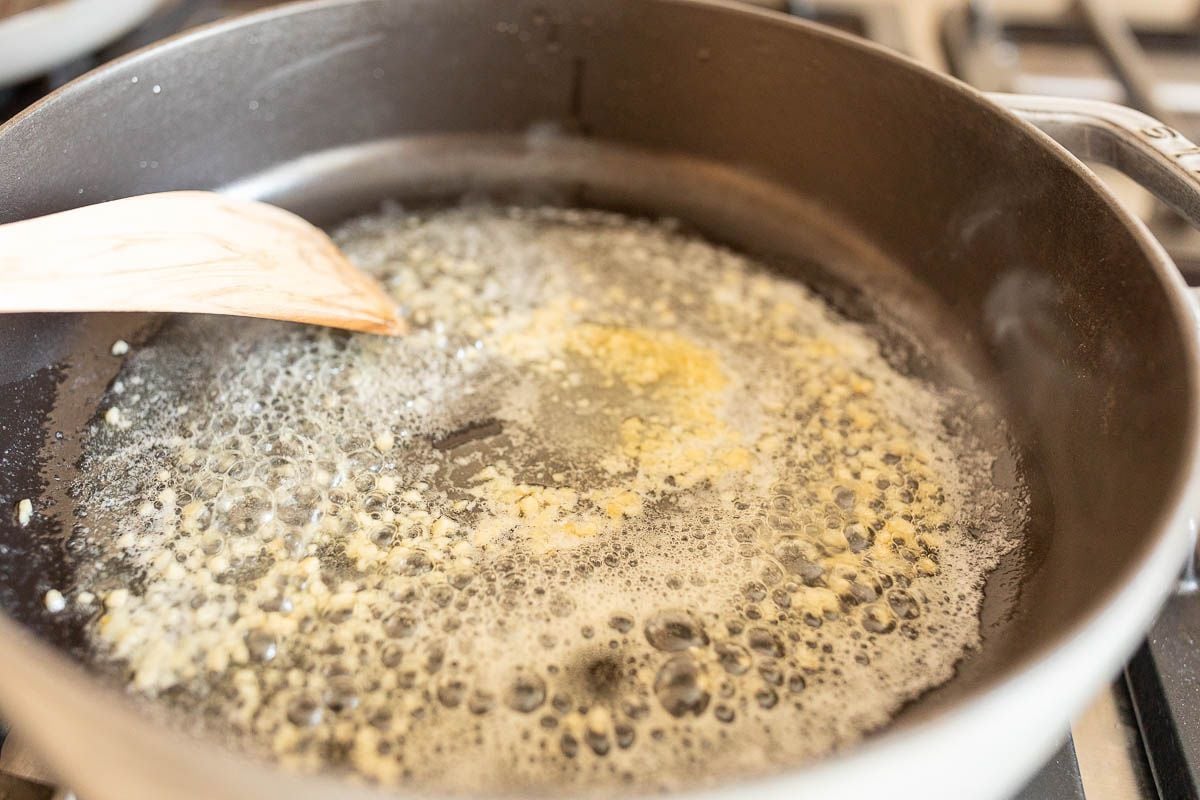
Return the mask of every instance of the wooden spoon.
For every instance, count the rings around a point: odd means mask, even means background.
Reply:
[[[381,284],[352,265],[324,232],[287,211],[259,202],[235,199],[205,191],[180,191],[130,197],[0,226],[0,312],[131,311],[210,313],[278,319],[383,334],[402,334],[407,327]]]

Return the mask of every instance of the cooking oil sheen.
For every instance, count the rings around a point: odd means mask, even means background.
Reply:
[[[89,523],[79,533],[92,557],[66,595],[103,605],[87,625],[95,658],[174,721],[300,771],[345,771],[377,783],[448,791],[615,791],[677,788],[781,770],[846,747],[890,720],[905,703],[951,678],[957,661],[979,644],[982,589],[988,572],[1017,541],[1023,523],[1021,490],[991,485],[992,453],[956,423],[961,401],[892,367],[869,329],[845,319],[806,287],[664,221],[637,220],[603,212],[480,206],[414,213],[395,208],[346,224],[335,237],[354,261],[380,278],[403,306],[415,332],[399,340],[276,323],[180,317],[147,347],[133,349],[96,420],[78,489]]]

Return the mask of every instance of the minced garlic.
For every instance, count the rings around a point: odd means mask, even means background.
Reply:
[[[27,526],[32,519],[33,511],[32,501],[27,498],[19,501],[16,507],[18,524],[23,527]]]
[[[137,409],[137,426],[114,404],[86,447],[79,503],[89,514],[72,594],[80,611],[104,606],[88,630],[97,656],[127,671],[129,689],[295,770],[348,769],[370,780],[445,792],[641,791],[766,771],[810,760],[882,726],[908,699],[945,680],[978,637],[982,580],[1021,521],[989,478],[994,455],[941,426],[958,412],[934,387],[896,372],[865,329],[842,319],[807,289],[667,225],[573,211],[475,209],[412,216],[388,214],[350,224],[338,241],[356,262],[377,274],[409,311],[416,331],[407,338],[357,337],[266,323],[181,319],[129,359],[107,402]]]

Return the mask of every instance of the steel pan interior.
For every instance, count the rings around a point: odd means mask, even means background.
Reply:
[[[1005,408],[1034,486],[1030,544],[989,582],[985,647],[966,662],[957,681],[913,710],[918,715],[996,681],[1051,647],[1114,592],[1154,544],[1185,475],[1195,389],[1180,312],[1154,257],[1082,171],[971,93],[870,47],[757,13],[683,3],[568,0],[545,6],[532,0],[370,0],[314,3],[291,13],[257,16],[133,56],[53,96],[0,131],[0,223],[147,191],[214,187],[273,200],[325,224],[374,207],[386,196],[421,203],[473,197],[597,206],[680,217],[712,238],[762,255],[816,283],[852,313],[864,313],[858,290],[883,300],[884,312],[927,346],[917,366],[942,381],[973,384]],[[129,315],[29,315],[0,320],[0,507],[30,495],[43,499],[58,535],[72,526],[69,484],[82,431],[117,364],[104,354],[114,338],[145,339],[156,319]],[[70,648],[80,634],[39,606],[42,591],[69,578],[60,535],[30,536],[7,514],[0,516],[0,608],[34,632]]]

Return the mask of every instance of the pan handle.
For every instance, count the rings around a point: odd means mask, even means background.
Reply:
[[[1181,133],[1151,116],[1127,107],[1102,101],[989,92],[988,98],[1037,127],[1077,157],[1105,164],[1122,172],[1180,214],[1195,228],[1200,229],[1200,148]],[[1200,590],[1200,554],[1195,520],[1191,531],[1193,552],[1180,579],[1179,592],[1188,593]],[[1200,304],[1200,286],[1191,290],[1193,298]]]
[[[1105,164],[1123,172],[1200,229],[1200,148],[1178,131],[1143,113],[1117,104],[1093,100],[999,93],[990,93],[986,97],[1036,126],[1077,157]]]

